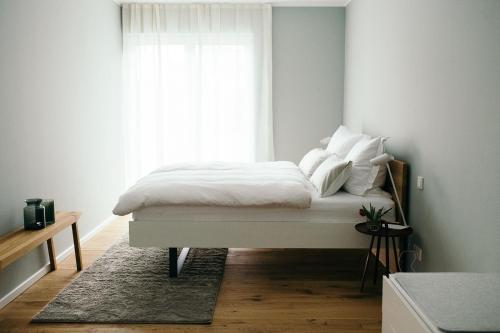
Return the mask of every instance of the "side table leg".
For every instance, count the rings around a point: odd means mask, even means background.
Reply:
[[[373,284],[376,284],[377,280],[378,271],[379,259],[380,250],[381,236],[377,236],[377,242],[376,257],[374,271]]]
[[[76,222],[71,225],[72,226],[72,230],[74,245],[75,257],[76,261],[77,271],[81,271],[82,269],[82,261],[80,243],[79,239],[79,235],[77,226]]]
[[[387,235],[385,238],[386,251],[385,249],[385,253],[386,264],[385,274],[388,278],[390,271],[389,252],[390,251],[389,244],[389,238]]]
[[[398,259],[397,250],[396,246],[395,237],[391,237],[392,239],[393,250],[394,258],[396,266],[397,273],[398,272],[400,272],[399,262]]]
[[[368,266],[372,248],[373,246],[375,236],[372,235],[366,258],[362,276],[361,288],[360,291],[363,292],[365,282],[366,274]]]
[[[52,238],[49,238],[47,241],[47,245],[50,263],[50,267],[51,271],[53,271],[57,269],[57,265],[56,260],[54,243]]]

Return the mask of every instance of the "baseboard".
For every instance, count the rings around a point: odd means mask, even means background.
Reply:
[[[7,294],[2,298],[0,300],[0,309],[1,309],[11,302],[42,277],[50,271],[50,264],[47,264],[39,270]]]
[[[116,219],[117,219],[117,216],[113,215],[111,215],[100,223],[90,231],[84,236],[80,238],[80,242],[83,244],[95,235],[100,231],[106,226]],[[73,249],[73,246],[71,246],[70,249]]]
[[[50,264],[48,261],[43,267],[24,281],[3,297],[0,300],[0,310],[16,298],[46,274],[50,271]],[[113,221],[118,217],[114,216],[110,216],[104,220],[95,227],[84,236],[80,238],[80,243],[83,244],[95,235],[107,225]],[[67,248],[57,255],[56,259],[58,262],[63,260],[71,254],[74,250],[74,246],[72,245]]]

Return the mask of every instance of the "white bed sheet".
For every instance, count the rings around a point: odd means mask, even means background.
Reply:
[[[344,223],[348,222],[352,223],[366,221],[358,214],[362,204],[367,205],[371,204],[378,208],[393,208],[385,217],[386,220],[394,221],[394,202],[388,193],[380,191],[362,196],[357,196],[341,191],[330,197],[320,198],[314,190],[312,194],[312,202],[310,208],[301,209],[297,208],[249,207],[182,206],[160,206],[144,208],[133,212],[133,221],[172,221],[179,222],[184,220],[189,221],[261,221],[274,222],[287,221]]]

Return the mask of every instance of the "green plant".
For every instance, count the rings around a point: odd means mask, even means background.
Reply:
[[[376,210],[376,208],[372,206],[371,202],[368,210],[363,204],[359,212],[360,215],[366,217],[368,221],[373,222],[371,223],[379,224],[381,221],[383,216],[387,214],[393,208],[390,208],[384,211],[384,207],[380,208],[381,209]]]

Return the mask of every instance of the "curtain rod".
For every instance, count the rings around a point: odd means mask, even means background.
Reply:
[[[256,0],[236,0],[218,1],[210,0],[190,1],[168,0],[111,0],[120,5],[130,3],[164,4],[269,4],[274,7],[346,7],[351,0],[276,0],[272,1]]]

